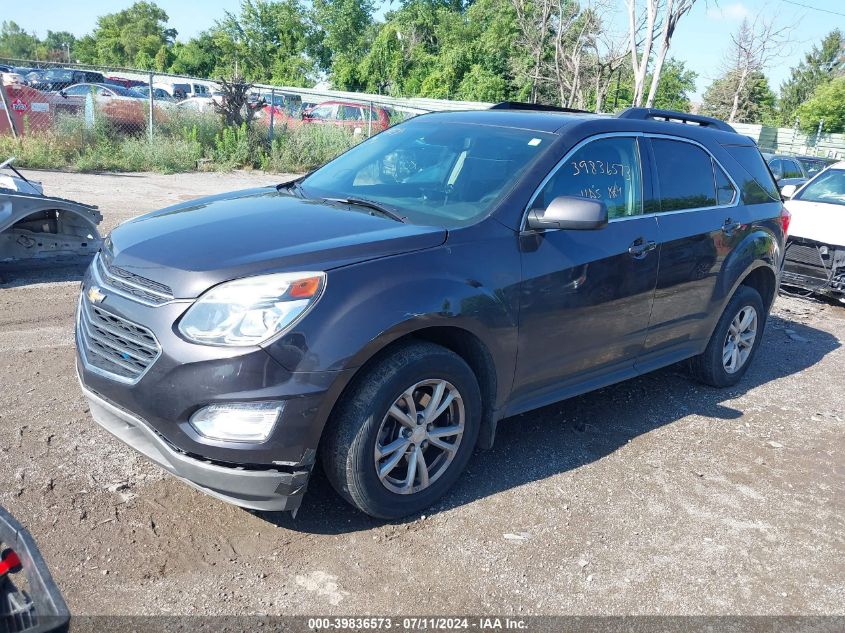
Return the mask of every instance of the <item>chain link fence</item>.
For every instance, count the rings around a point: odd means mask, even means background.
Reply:
[[[205,79],[126,69],[0,59],[3,81],[0,90],[0,155],[16,155],[20,164],[28,167],[136,171],[153,170],[171,172],[201,169],[249,167],[282,172],[298,172],[312,170],[363,139],[413,115],[434,110],[484,108],[489,104],[421,99],[399,99],[384,96],[261,84],[237,85]]]

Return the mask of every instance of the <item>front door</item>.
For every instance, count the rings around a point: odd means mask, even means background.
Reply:
[[[609,224],[598,230],[549,230],[542,232],[523,231],[520,238],[523,280],[521,294],[519,348],[513,396],[514,410],[525,409],[612,382],[632,373],[634,362],[645,342],[658,270],[659,242],[657,221],[653,215],[643,215],[643,198],[651,199],[648,181],[644,183],[638,138],[632,136],[607,136],[588,141],[569,155],[544,182],[532,203],[532,208],[545,208],[557,195],[579,196],[602,200],[608,206]]]

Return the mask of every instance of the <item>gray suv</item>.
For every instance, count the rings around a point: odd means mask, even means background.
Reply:
[[[768,168],[753,142],[719,120],[659,110],[632,109],[612,118],[570,112],[540,111],[505,104],[487,111],[437,113],[420,116],[378,134],[305,177],[283,184],[202,198],[141,216],[113,230],[83,281],[76,330],[79,378],[96,422],[164,468],[210,495],[251,509],[295,511],[300,505],[313,467],[320,462],[337,493],[360,510],[376,517],[394,518],[418,512],[443,495],[461,474],[475,448],[491,447],[499,420],[684,360],[695,377],[709,385],[728,386],[741,379],[757,351],[780,278],[788,217]]]

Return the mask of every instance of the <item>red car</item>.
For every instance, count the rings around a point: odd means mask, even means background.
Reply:
[[[359,133],[366,133],[371,129],[372,133],[380,132],[390,126],[390,117],[388,111],[383,108],[366,104],[342,101],[327,101],[302,111],[302,122],[308,124],[328,124],[350,128]],[[372,120],[370,127],[370,117]]]

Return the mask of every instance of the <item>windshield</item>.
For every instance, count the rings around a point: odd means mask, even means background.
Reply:
[[[534,131],[473,124],[444,122],[422,118],[389,129],[360,144],[318,170],[302,182],[302,191],[306,196],[324,198],[359,198],[377,202],[394,209],[413,223],[452,227],[470,224],[486,214],[500,197],[512,187],[533,161],[551,145],[554,135]]]
[[[48,70],[43,73],[43,79],[47,81],[70,81],[72,78],[72,72],[67,70],[57,70]]]
[[[845,170],[839,169],[829,169],[806,185],[793,199],[811,202],[818,202],[836,204],[845,206]]]
[[[818,160],[799,158],[798,160],[804,168],[810,178],[815,175],[824,169],[827,165],[825,162]]]

